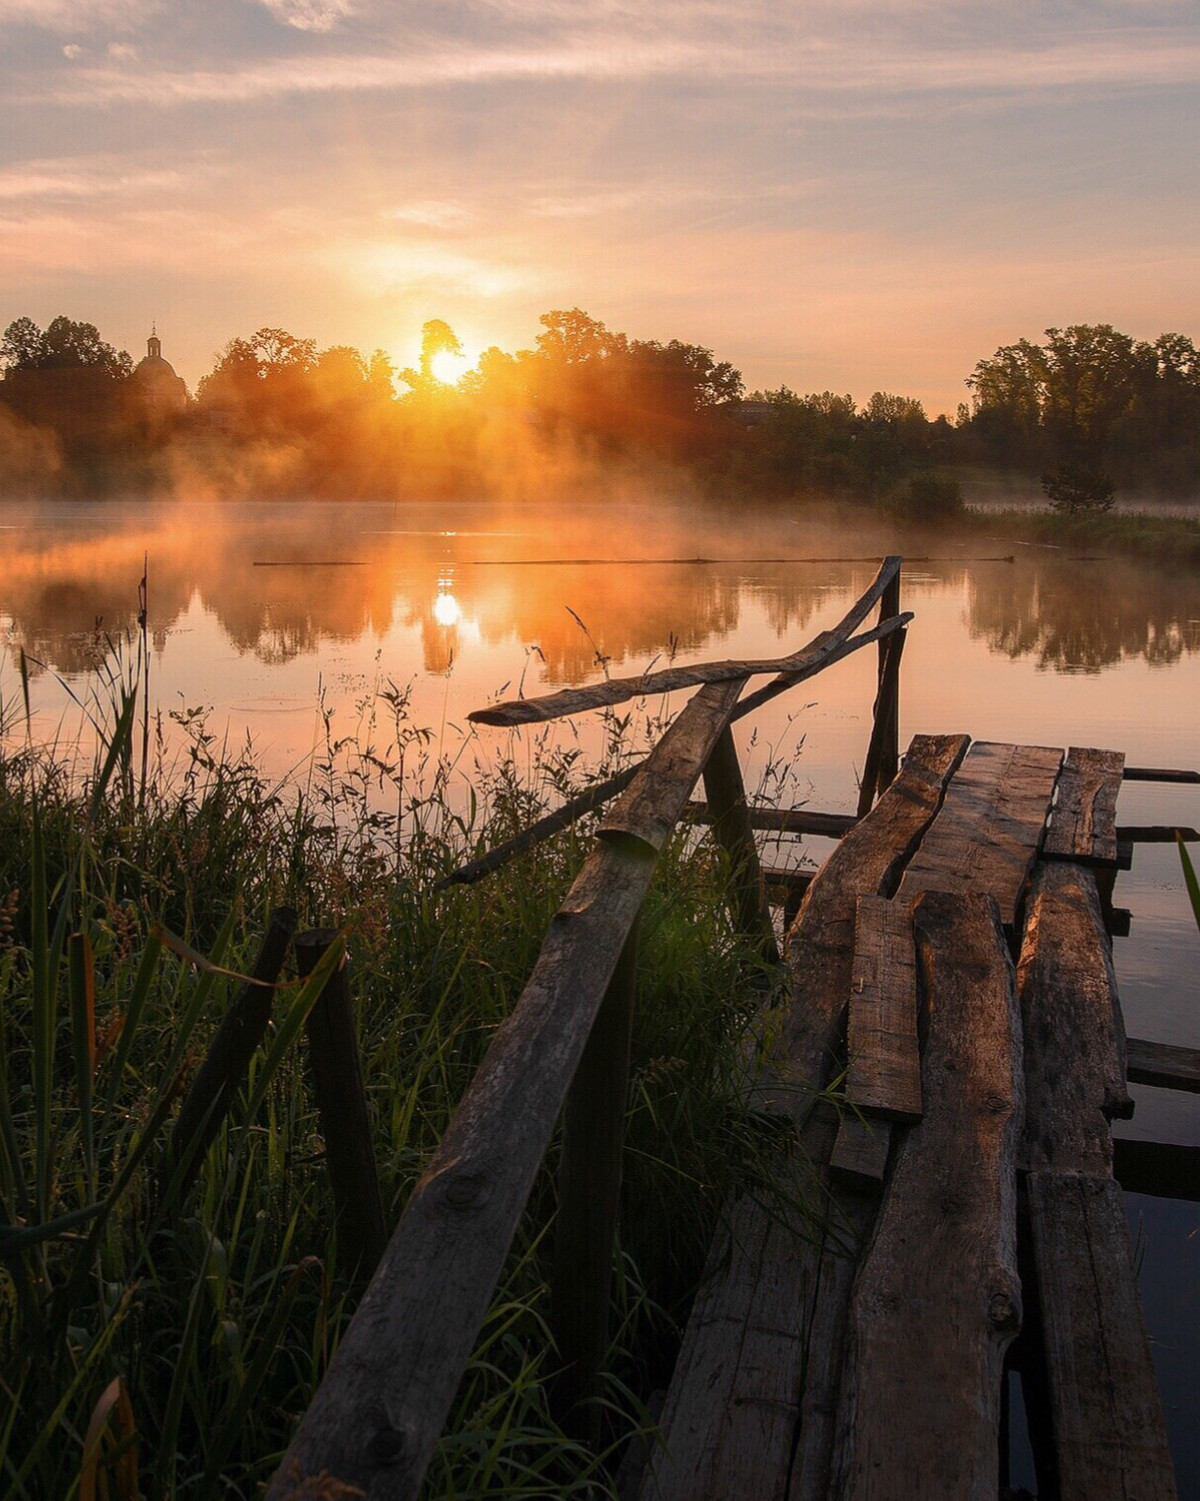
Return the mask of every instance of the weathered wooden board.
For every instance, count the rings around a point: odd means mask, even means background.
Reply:
[[[1200,1201],[1200,1147],[1133,1138],[1117,1138],[1114,1142],[1114,1176],[1126,1191],[1193,1202]]]
[[[541,722],[623,702],[635,697],[671,692],[700,684],[744,680],[765,672],[777,673],[799,682],[843,655],[855,629],[864,620],[899,571],[902,560],[897,556],[885,557],[874,580],[837,625],[818,634],[811,642],[789,656],[775,659],[748,659],[677,666],[624,679],[609,679],[597,684],[569,688],[536,698],[511,700],[469,713],[468,720],[499,727]]]
[[[910,899],[922,891],[985,892],[996,900],[1005,927],[1014,927],[1024,884],[1040,846],[1062,756],[1058,749],[976,742],[951,783],[942,810],[907,869],[898,895]]]
[[[805,808],[790,809],[757,807],[749,804],[748,815],[752,827],[766,831],[794,834],[810,834],[841,839],[858,821],[857,816],[811,811]],[[714,816],[706,802],[691,801],[685,811],[685,816],[692,821],[703,823],[711,822]]]
[[[930,892],[914,908],[918,963],[930,1009],[923,1068],[924,1117],[899,1143],[876,1229],[854,1287],[839,1411],[835,1480],[830,1493],[841,1501],[944,1501],[996,1501],[1001,1374],[1004,1351],[1020,1323],[1020,1290],[1016,1265],[1016,1154],[1021,1118],[1020,1028],[1012,964],[993,898]]]
[[[849,1179],[882,1184],[885,1175],[891,1143],[891,1127],[887,1122],[877,1119],[872,1120],[845,1113],[840,1120],[830,1165],[834,1172]]]
[[[1116,805],[1124,766],[1124,753],[1090,748],[1070,747],[1058,779],[1057,795],[1043,849],[1045,858],[1059,858],[1111,865],[1117,859]]]
[[[1172,1501],[1176,1489],[1156,1377],[1146,1337],[1120,1190],[1111,1179],[1072,1174],[1035,1172],[1027,1179],[1033,1244],[1042,1307],[1052,1421],[1061,1501]]]
[[[856,904],[860,894],[891,895],[906,864],[935,817],[947,785],[962,760],[969,740],[966,736],[916,737],[910,746],[899,775],[866,818],[847,834],[811,883],[786,943],[791,972],[789,993],[764,1050],[761,1101],[766,1108],[804,1114],[813,1089],[819,1087],[840,1034],[849,994]]]
[[[502,1267],[516,1227],[609,981],[653,875],[661,830],[678,817],[737,701],[739,682],[702,687],[651,753],[645,773],[655,784],[652,796],[635,781],[623,806],[619,835],[597,843],[552,922],[533,972],[510,1018],[500,1027],[411,1199],[365,1294],[267,1492],[272,1499],[315,1490],[324,1476],[392,1501],[414,1501]]]
[[[1133,1112],[1126,1082],[1125,1041],[1110,950],[1094,876],[1079,865],[1055,862],[1038,864],[1033,881],[1019,964],[1019,985],[1024,1027],[1026,1114],[1020,1158],[1022,1168],[1088,1172],[1107,1177],[1113,1162],[1109,1121]]]
[[[1200,1050],[1178,1047],[1137,1038],[1128,1038],[1127,1043],[1127,1077],[1133,1082],[1192,1092],[1200,1092]]]
[[[911,914],[908,904],[864,893],[858,900],[848,1022],[848,1068],[845,1097],[861,1112],[887,1120],[910,1121],[920,1118],[922,1111],[917,1009],[917,985]]]
[[[663,1447],[656,1455],[642,1494],[651,1501],[726,1501],[730,1497],[781,1498],[786,1492],[799,1410],[806,1398],[800,1389],[821,1270],[831,1253],[809,1228],[746,1196],[729,1209],[730,1236],[714,1245],[706,1281],[693,1308],[662,1418]],[[804,1120],[826,1073],[849,993],[856,899],[861,892],[891,890],[906,859],[935,814],[945,786],[966,750],[966,736],[914,738],[900,774],[868,817],[846,836],[811,884],[789,937],[790,1001],[767,1041],[772,1071],[758,1091],[762,1105]],[[835,1128],[818,1113],[803,1129],[804,1156],[818,1163],[828,1160]],[[828,1468],[828,1448],[813,1456],[812,1469]],[[839,1317],[836,1305],[822,1313],[826,1324]],[[832,1397],[813,1397],[828,1410]],[[853,1218],[848,1212],[831,1215],[834,1221]]]

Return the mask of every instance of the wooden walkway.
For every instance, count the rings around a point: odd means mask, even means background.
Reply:
[[[958,737],[918,737],[877,807],[847,834],[810,886],[788,936],[789,996],[764,1033],[760,1105],[791,1116],[800,1134],[779,1170],[803,1203],[823,1205],[827,1227],[817,1235],[805,1215],[744,1197],[729,1207],[686,1333],[641,1496],[644,1501],[688,1501],[747,1496],[762,1501],[995,1499],[1006,1478],[1006,1369],[1020,1370],[1029,1409],[1050,1421],[1034,1425],[1040,1494],[1070,1501],[1149,1501],[1176,1493],[1113,1160],[1109,1120],[1130,1114],[1124,1034],[1105,923],[1118,856],[1114,814],[1124,758],[1114,753],[977,743]],[[844,1097],[835,1112],[816,1093],[833,1085]]]
[[[622,1465],[621,1496],[663,1501],[995,1501],[1007,1480],[1009,1378],[1020,1373],[1042,1501],[1169,1501],[1176,1491],[1114,1167],[1110,1120],[1131,1113],[1126,1080],[1200,1090],[1200,1054],[1124,1037],[1109,943],[1129,917],[1112,904],[1114,878],[1131,860],[1131,840],[1167,838],[1166,829],[1120,829],[1114,815],[1122,779],[1200,781],[1195,772],[1126,767],[1116,751],[974,743],[965,735],[917,736],[899,763],[899,666],[910,615],[900,611],[900,558],[891,557],[839,623],[783,658],[673,667],[478,710],[474,721],[517,728],[669,691],[697,689],[648,756],[448,875],[440,886],[475,882],[580,818],[610,804],[509,1019],[499,1028],[384,1250],[378,1217],[348,1213],[364,1195],[344,1176],[339,1219],[348,1263],[375,1268],[369,1285],[267,1491],[270,1501],[336,1493],[415,1501],[558,1121],[562,1122],[551,1288],[557,1418],[595,1447],[618,1211],[640,913],[664,845],[679,821],[709,823],[728,863],[731,915],[775,985],[747,1073],[745,1108],[777,1117],[779,1191],[769,1203],[745,1194],[726,1206],[684,1337],[652,1452]],[[749,806],[730,726],[763,704],[868,645],[877,650],[877,693],[856,816]],[[817,875],[761,869],[753,829],[819,834],[840,841]],[[1191,1150],[1121,1142],[1122,1181],[1155,1173],[1156,1154]],[[767,897],[784,900],[786,940],[781,954]]]

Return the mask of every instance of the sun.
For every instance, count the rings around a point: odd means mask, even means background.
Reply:
[[[454,385],[469,368],[473,362],[473,356],[467,353],[458,355],[444,351],[434,355],[431,364],[432,373],[439,382],[448,385]]]

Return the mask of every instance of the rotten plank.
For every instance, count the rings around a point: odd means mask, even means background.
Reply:
[[[858,898],[848,1022],[848,1063],[846,1098],[858,1111],[887,1120],[908,1121],[919,1119],[922,1113],[916,970],[909,905],[866,893]]]
[[[1043,850],[1044,857],[1110,864],[1117,859],[1116,805],[1124,766],[1124,753],[1092,748],[1070,747],[1058,779],[1057,796]]]
[[[1178,1047],[1138,1038],[1129,1038],[1126,1045],[1127,1061],[1127,1077],[1132,1082],[1191,1092],[1200,1092],[1200,1050]]]
[[[737,701],[741,684],[735,681],[701,688],[653,751],[642,775],[655,785],[652,796],[636,780],[626,797],[621,836],[597,843],[553,920],[535,967],[510,1018],[501,1025],[412,1196],[384,1256],[267,1491],[276,1501],[329,1479],[398,1501],[414,1501],[591,1028],[653,874],[661,831],[678,817]]]
[[[915,904],[914,921],[920,977],[929,1001],[929,1023],[923,1065],[925,1116],[900,1142],[870,1246],[855,1282],[839,1409],[835,1480],[830,1494],[842,1501],[994,1500],[998,1489],[998,1435],[1003,1354],[1020,1323],[1021,1304],[1016,1262],[1015,1162],[1021,1115],[1020,1028],[1012,964],[995,902],[989,895],[928,892]]]
[[[797,651],[783,658],[728,661],[681,666],[621,679],[608,679],[596,684],[570,688],[536,698],[511,700],[471,712],[467,718],[473,722],[503,727],[543,722],[601,707],[610,707],[636,697],[671,692],[701,684],[740,680],[769,671],[798,683],[844,655],[857,626],[861,624],[900,570],[902,560],[897,556],[885,557],[874,580],[837,625],[821,633]],[[866,645],[869,639],[881,639],[877,633],[865,633],[856,644]]]
[[[1027,1179],[1033,1244],[1042,1311],[1050,1402],[1060,1501],[1171,1501],[1177,1494],[1157,1381],[1147,1340],[1120,1189],[1110,1178],[1036,1171]]]
[[[728,1229],[714,1243],[705,1279],[689,1320],[662,1418],[663,1446],[656,1454],[642,1494],[651,1501],[722,1501],[741,1493],[778,1501],[786,1494],[798,1416],[812,1398],[812,1431],[831,1432],[819,1415],[832,1409],[842,1344],[819,1350],[815,1330],[837,1327],[846,1301],[817,1302],[817,1293],[835,1250],[794,1214],[745,1195],[727,1209]],[[858,894],[892,890],[904,863],[935,814],[947,782],[966,751],[966,736],[915,737],[900,772],[867,819],[850,831],[810,885],[788,941],[790,999],[774,1018],[766,1046],[769,1071],[756,1090],[762,1105],[804,1121],[827,1074],[849,993],[855,910]],[[855,1209],[820,1168],[809,1182],[808,1202],[827,1205],[831,1224],[854,1222]],[[800,1161],[827,1162],[836,1127],[819,1110],[802,1128]],[[828,1446],[811,1456],[806,1474],[828,1470]],[[854,1265],[837,1260],[846,1296]],[[785,1180],[800,1171],[792,1160],[779,1162]],[[811,1383],[801,1391],[807,1359]],[[819,1366],[825,1386],[814,1384]]]
[[[898,895],[909,899],[924,891],[988,893],[996,900],[1005,928],[1013,929],[1026,878],[1040,848],[1062,756],[1058,749],[976,741],[950,785],[942,809],[906,871]]]
[[[1027,1170],[1052,1169],[1109,1175],[1112,1159],[1110,1120],[1133,1113],[1126,1083],[1125,1040],[1110,949],[1094,874],[1072,863],[1039,863],[1034,876],[1019,964],[1019,984],[1025,1036],[1026,1117],[1020,1165]]]

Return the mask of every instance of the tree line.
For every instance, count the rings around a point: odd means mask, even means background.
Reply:
[[[1048,329],[1041,344],[1023,339],[980,361],[967,381],[972,401],[932,420],[913,398],[878,391],[860,406],[849,394],[745,390],[740,371],[697,344],[634,339],[573,308],[545,313],[533,347],[511,353],[492,346],[454,385],[436,378],[438,356],[463,352],[454,331],[440,319],[424,324],[418,364],[398,371],[386,352],[318,344],[274,327],[228,341],[192,396],[165,397],[159,374],[104,341],[95,326],[58,316],[44,331],[26,317],[9,324],[0,346],[0,492],[93,493],[203,489],[208,494],[412,497],[520,495],[637,475],[668,485],[683,477],[691,486],[733,498],[889,500],[927,514],[958,505],[954,473],[967,465],[985,465],[1043,477],[1050,498],[1074,507],[1118,485],[1185,494],[1200,480],[1200,355],[1189,338],[1171,333],[1145,344],[1102,324]]]

